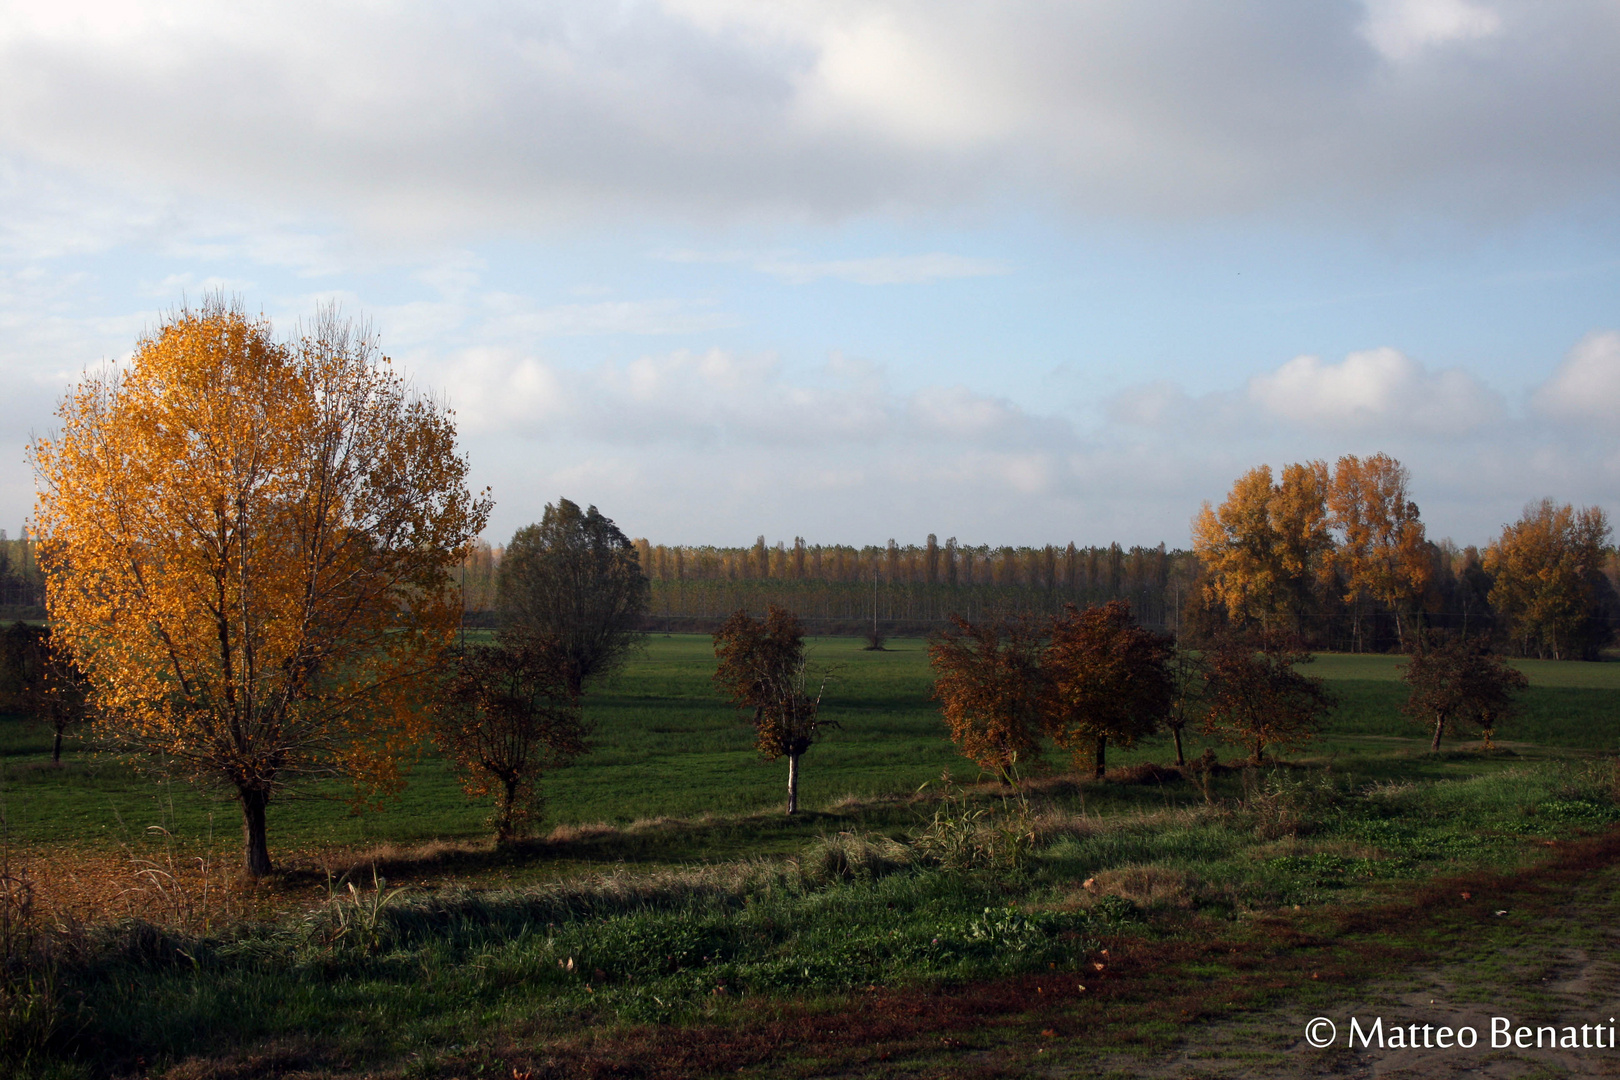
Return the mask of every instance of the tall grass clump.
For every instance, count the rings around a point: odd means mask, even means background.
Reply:
[[[0,848],[0,1076],[26,1075],[52,1042],[64,1020],[57,949],[41,924],[33,884],[25,870],[13,865],[8,848]]]

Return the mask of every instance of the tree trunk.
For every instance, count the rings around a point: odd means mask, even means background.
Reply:
[[[1251,764],[1258,767],[1262,764],[1264,743],[1257,740],[1254,746],[1253,755]]]
[[[790,816],[798,811],[798,772],[799,754],[789,753],[788,758],[788,799],[787,812]]]
[[[1431,752],[1439,752],[1443,730],[1443,719],[1437,717],[1434,728],[1434,732],[1431,747]]]
[[[266,810],[269,799],[268,793],[261,790],[240,789],[239,796],[243,812],[243,827],[245,851],[244,869],[250,877],[257,878],[267,875],[272,869],[267,846]]]
[[[1100,780],[1104,777],[1106,770],[1106,754],[1107,736],[1097,736],[1095,755],[1095,777]]]
[[[63,742],[63,731],[59,726],[54,732],[52,759],[53,766],[58,766],[61,762],[61,758]]]
[[[1172,728],[1175,753],[1175,765],[1179,767],[1185,766],[1182,738],[1182,728],[1179,726]]]
[[[516,791],[516,782],[511,780],[503,780],[502,796],[498,812],[496,844],[500,846],[510,844],[514,838],[514,830],[513,826]]]

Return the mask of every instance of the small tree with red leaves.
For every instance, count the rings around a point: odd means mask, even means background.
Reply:
[[[1047,695],[1046,675],[1042,666],[1043,643],[1033,624],[1019,618],[997,618],[973,623],[953,614],[952,627],[936,636],[929,646],[930,663],[936,675],[932,694],[939,702],[953,740],[964,755],[1011,785],[1017,763],[1036,764],[1041,752],[1041,719]]]
[[[1443,733],[1458,734],[1458,727],[1465,724],[1478,728],[1489,743],[1498,721],[1509,717],[1515,709],[1514,695],[1529,686],[1526,676],[1492,653],[1486,639],[1435,638],[1425,633],[1415,640],[1413,653],[1404,667],[1403,678],[1412,689],[1403,711],[1413,720],[1432,728],[1431,751],[1438,752]]]
[[[1051,698],[1043,726],[1055,743],[1079,759],[1089,753],[1097,777],[1104,776],[1108,741],[1127,747],[1154,731],[1169,716],[1176,696],[1175,681],[1169,665],[1173,650],[1172,639],[1134,624],[1128,603],[1116,601],[1082,610],[1068,604],[1064,615],[1053,619],[1051,638],[1042,661]]]
[[[757,734],[756,747],[767,761],[788,758],[788,815],[798,812],[799,760],[810,747],[823,727],[839,726],[819,718],[820,688],[813,697],[807,692],[807,663],[803,629],[796,614],[770,603],[763,620],[755,620],[746,610],[738,609],[712,637],[719,664],[712,682],[753,725]]]

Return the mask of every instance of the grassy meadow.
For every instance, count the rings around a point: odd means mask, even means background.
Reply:
[[[828,670],[825,714],[841,723],[803,759],[803,815],[782,816],[786,766],[759,761],[748,729],[711,692],[708,638],[663,635],[587,700],[595,751],[548,779],[544,835],[510,852],[486,844],[483,807],[469,804],[439,760],[423,757],[400,796],[356,815],[337,789],[271,806],[271,850],[285,871],[259,886],[231,880],[240,833],[234,805],[215,793],[76,748],[54,769],[43,733],[0,719],[0,793],[6,815],[5,865],[34,889],[32,922],[0,932],[34,966],[0,968],[0,1072],[81,1078],[142,1072],[188,1077],[281,1075],[502,1076],[890,1075],[1028,1075],[1034,1063],[1115,1055],[1125,1076],[1184,1037],[1157,1009],[1173,998],[1201,1017],[1258,1016],[1301,1000],[1319,1002],[1425,963],[1482,963],[1479,943],[1507,933],[1568,933],[1569,899],[1540,899],[1550,857],[1579,867],[1582,882],[1620,881],[1620,846],[1600,847],[1620,815],[1614,752],[1620,745],[1620,664],[1522,663],[1532,685],[1494,752],[1459,743],[1429,755],[1424,731],[1401,718],[1397,657],[1321,656],[1313,666],[1340,699],[1322,735],[1283,764],[1081,781],[1058,763],[1013,799],[953,752],[931,700],[925,643],[909,639],[869,653],[856,640],[817,639],[813,659]],[[1113,766],[1172,760],[1167,738],[1110,755]],[[1542,930],[1490,919],[1485,907],[1533,912]],[[1494,967],[1475,981],[1500,993],[1510,977]],[[1275,977],[1299,968],[1303,985]]]
[[[763,762],[753,749],[751,729],[717,698],[708,681],[714,665],[711,642],[703,635],[655,636],[617,677],[591,688],[585,712],[594,730],[592,753],[545,780],[547,824],[628,824],[646,818],[761,814],[785,802],[785,764]],[[925,641],[891,641],[884,652],[865,651],[858,639],[812,638],[813,663],[828,672],[823,714],[841,724],[812,749],[802,763],[801,800],[812,812],[848,799],[911,794],[948,770],[959,780],[974,781],[978,770],[954,751],[932,700]],[[239,826],[235,804],[224,793],[170,779],[156,766],[139,775],[124,763],[71,743],[64,769],[49,768],[49,733],[0,717],[0,797],[13,843],[118,846],[157,824],[192,839],[221,834],[233,841]],[[415,763],[404,791],[359,814],[349,805],[349,789],[336,785],[271,805],[271,846],[295,850],[482,836],[487,807],[467,802],[445,764],[430,752]],[[1517,719],[1497,734],[1500,741],[1560,749],[1620,751],[1620,663],[1517,661],[1532,682]],[[1340,704],[1317,739],[1300,754],[1314,758],[1426,749],[1424,732],[1399,712],[1405,697],[1397,656],[1337,654],[1318,657],[1307,671],[1328,681]],[[1174,760],[1168,737],[1110,753],[1110,765]],[[1241,753],[1188,733],[1189,758],[1216,744],[1224,759]]]

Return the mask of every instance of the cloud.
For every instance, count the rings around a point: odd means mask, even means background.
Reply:
[[[493,296],[488,303],[497,312],[488,324],[490,334],[502,339],[622,334],[639,335],[687,334],[712,331],[741,325],[742,320],[734,314],[708,309],[677,298],[636,301],[608,301],[562,305],[534,309],[522,298]]]
[[[420,377],[444,393],[470,432],[579,440],[614,446],[807,448],[819,451],[841,446],[955,445],[997,454],[1053,451],[1075,445],[1078,437],[1068,421],[1031,414],[1007,401],[958,386],[926,387],[904,394],[887,387],[871,369],[836,356],[818,370],[791,374],[776,356],[716,349],[648,354],[629,362],[574,369],[511,349],[475,348],[462,351],[445,363],[423,364]]]
[[[1362,32],[1383,57],[1396,61],[1407,61],[1417,58],[1425,50],[1459,42],[1473,41],[1497,36],[1502,28],[1502,20],[1493,10],[1465,0],[1365,0],[1367,13]]]
[[[1532,396],[1532,403],[1537,412],[1549,419],[1571,421],[1605,427],[1620,426],[1620,331],[1591,332],[1574,346],[1555,372]]]
[[[1379,0],[1314,4],[1288,0],[1051,5],[1036,0],[761,4],[753,0],[650,0],[633,4],[457,5],[337,6],[306,0],[108,5],[94,0],[9,9],[0,31],[0,152],[24,171],[61,177],[65,198],[86,185],[113,189],[155,229],[202,201],[247,203],[388,234],[547,227],[649,214],[730,223],[789,217],[824,219],[1032,200],[1092,214],[1178,218],[1325,203],[1375,217],[1400,208],[1433,214],[1530,212],[1616,191],[1620,143],[1591,135],[1620,127],[1620,25],[1608,0]],[[98,225],[53,215],[60,245],[82,244],[84,230],[128,231],[121,218]],[[31,226],[9,224],[10,243],[51,247]],[[914,280],[901,270],[852,269],[853,280]],[[319,265],[319,254],[292,246],[279,257]]]
[[[1325,363],[1317,356],[1303,355],[1292,359],[1273,372],[1250,379],[1246,389],[1247,398],[1267,415],[1296,425],[1340,431],[1402,431],[1429,436],[1455,436],[1476,430],[1500,420],[1502,407],[1498,397],[1470,375],[1458,369],[1431,372],[1393,348],[1381,348],[1351,353],[1339,364]]]

